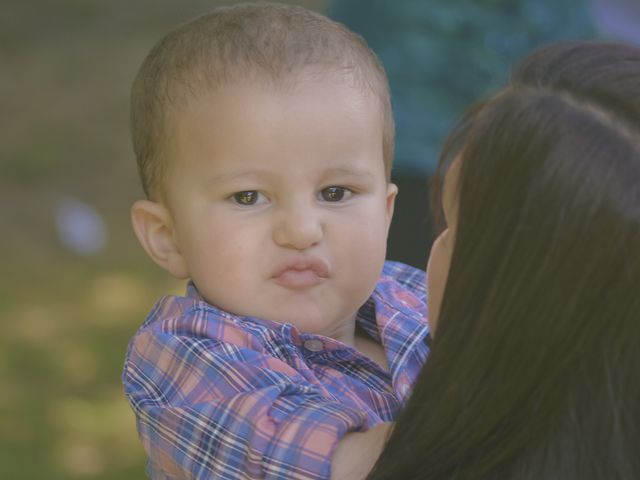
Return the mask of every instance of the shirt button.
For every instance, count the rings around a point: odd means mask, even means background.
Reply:
[[[318,352],[323,350],[324,348],[323,342],[320,340],[314,339],[310,339],[312,340],[306,340],[304,343],[304,347],[308,350],[314,352]]]
[[[405,396],[409,393],[410,387],[408,384],[404,384],[400,386],[400,391],[403,396]]]

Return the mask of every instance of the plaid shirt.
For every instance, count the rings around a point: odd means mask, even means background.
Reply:
[[[280,479],[329,479],[332,451],[340,438],[350,431],[363,431],[381,422],[392,421],[407,397],[428,354],[424,272],[396,262],[386,262],[382,275],[371,297],[358,312],[357,324],[385,348],[389,373],[350,346],[327,337],[299,332],[294,326],[232,315],[216,308],[202,300],[193,286],[189,285],[186,297],[166,296],[160,299],[129,345],[123,376],[125,391],[135,413],[140,437],[148,455],[147,472],[152,479],[235,479],[257,478]]]

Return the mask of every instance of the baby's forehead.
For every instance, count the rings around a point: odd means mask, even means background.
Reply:
[[[383,118],[384,110],[382,99],[371,91],[348,72],[324,69],[314,66],[291,71],[276,77],[257,70],[239,70],[236,75],[223,79],[203,80],[201,76],[195,74],[192,82],[183,79],[175,83],[170,89],[170,101],[166,103],[163,115],[163,123],[164,133],[159,140],[171,138],[171,133],[178,122],[188,115],[192,115],[194,111],[206,109],[214,111],[223,106],[226,113],[234,113],[240,110],[248,110],[243,98],[266,99],[281,104],[285,109],[295,107],[295,102],[303,98],[318,98],[320,87],[331,93],[339,91],[347,95],[345,100],[360,103],[365,108],[374,108]],[[305,104],[308,109],[332,110],[342,108],[344,102],[331,98],[323,98],[318,102]],[[238,99],[237,104],[229,99]]]
[[[173,168],[188,168],[175,152],[186,143],[180,139],[186,125],[190,125],[192,130],[211,129],[212,135],[216,134],[215,130],[233,130],[231,126],[254,123],[261,113],[260,106],[264,103],[275,105],[275,111],[288,112],[297,105],[303,106],[294,113],[317,120],[309,123],[312,127],[327,114],[339,121],[346,120],[349,116],[338,114],[347,103],[358,103],[367,118],[379,120],[379,134],[367,135],[371,143],[384,144],[385,114],[381,99],[355,82],[352,76],[339,71],[306,67],[275,78],[260,71],[247,71],[221,81],[206,81],[196,76],[192,85],[182,79],[174,85],[175,93],[171,94],[172,101],[168,102],[164,115],[162,130],[158,136],[158,151],[162,151],[163,184],[170,182]],[[252,132],[245,130],[246,136],[234,140],[239,147],[252,140]],[[337,137],[331,137],[327,143],[336,143]],[[338,90],[343,92],[342,96],[332,94]],[[386,157],[382,157],[386,168]],[[326,95],[321,94],[324,88]]]
[[[213,175],[222,163],[223,169],[231,172],[272,169],[272,165],[287,165],[280,170],[298,170],[311,164],[317,173],[319,165],[346,171],[353,168],[366,171],[373,168],[369,162],[378,162],[384,168],[382,115],[376,113],[377,108],[352,85],[341,80],[312,77],[307,79],[293,79],[301,85],[293,85],[287,90],[275,89],[253,80],[205,90],[184,104],[174,108],[166,123],[167,134],[164,138],[168,173],[175,168],[188,168],[192,165],[206,166],[207,171]]]

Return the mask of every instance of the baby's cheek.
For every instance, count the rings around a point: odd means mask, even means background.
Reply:
[[[371,276],[377,279],[386,256],[387,240],[387,230],[385,222],[378,219],[358,219],[351,224],[348,233],[344,235],[342,240],[343,244],[343,252],[346,256],[347,260],[362,277],[367,276]]]

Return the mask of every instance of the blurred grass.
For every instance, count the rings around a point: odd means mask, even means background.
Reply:
[[[141,196],[128,134],[128,90],[140,62],[153,43],[175,25],[218,4],[237,2],[148,0],[97,2],[66,0],[43,2],[32,0],[3,0],[0,21],[0,92],[0,247],[4,275],[0,275],[0,478],[11,480],[52,479],[85,479],[124,480],[144,478],[144,456],[136,434],[133,416],[123,395],[119,376],[128,341],[160,294],[179,292],[184,288],[148,261],[130,231],[128,209],[132,201]],[[106,248],[95,256],[79,256],[64,249],[56,237],[53,216],[56,203],[68,195],[92,205],[106,221],[109,234]],[[322,11],[323,0],[294,2]]]

